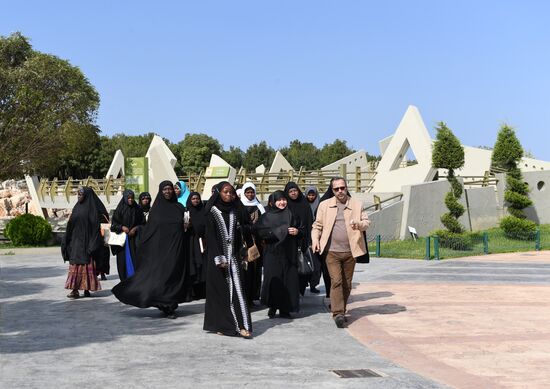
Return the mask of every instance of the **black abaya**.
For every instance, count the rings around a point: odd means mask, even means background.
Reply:
[[[159,185],[159,191],[150,212],[147,223],[144,227],[140,239],[139,249],[137,254],[139,266],[133,276],[121,282],[112,289],[113,293],[121,302],[141,308],[154,307],[170,311],[176,308],[178,303],[184,302],[187,294],[187,274],[188,260],[184,254],[184,229],[183,225],[185,208],[178,202],[175,196],[168,200],[163,197],[162,189],[167,186],[173,186],[171,182],[165,181]]]
[[[297,259],[298,241],[304,230],[297,225],[288,207],[282,210],[272,205],[261,217],[259,221],[255,224],[254,229],[259,239],[264,241],[263,259],[264,277],[261,292],[261,302],[273,309],[279,309],[281,313],[295,312],[299,311],[299,282],[297,266]],[[288,227],[297,227],[300,232],[298,236],[293,236],[288,233]],[[285,196],[280,190],[274,193],[273,202],[277,201],[277,196]]]
[[[221,200],[219,193],[224,187],[231,184],[223,182],[216,186],[214,193],[206,206],[207,269],[206,296],[204,323],[203,330],[221,333],[227,335],[237,335],[243,330],[252,332],[252,325],[244,291],[241,267],[239,256],[239,251],[242,246],[242,231],[246,234],[244,214],[236,201],[227,204]],[[226,269],[217,266],[222,263],[227,265]],[[248,241],[250,237],[244,237]]]
[[[63,259],[77,265],[88,264],[92,259],[96,264],[96,271],[109,274],[109,257],[108,248],[104,246],[103,238],[100,232],[100,223],[108,222],[108,213],[105,207],[95,193],[91,187],[82,187],[84,199],[76,204],[73,209],[67,225],[66,233],[61,247]]]
[[[135,201],[130,206],[128,202],[128,196],[134,196],[134,192],[130,190],[125,190],[122,197],[113,214],[111,226],[111,231],[118,233],[122,233],[122,227],[126,227],[130,230],[145,223],[145,219],[142,211]],[[117,256],[117,268],[119,277],[121,281],[127,279],[127,264],[126,251],[124,246],[111,246],[112,253]],[[136,235],[131,236],[128,233],[126,244],[128,244],[134,270],[137,266]]]
[[[206,249],[204,241],[206,219],[205,214],[205,207],[201,200],[197,206],[192,205],[192,198],[197,195],[201,198],[199,192],[191,192],[187,200],[187,210],[189,211],[190,223],[187,231],[188,243],[188,250],[190,261],[190,265],[193,272],[193,299],[205,299],[206,267],[207,269]],[[201,248],[201,241],[202,243],[202,251]]]

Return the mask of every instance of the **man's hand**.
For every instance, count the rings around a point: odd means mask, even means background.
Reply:
[[[312,251],[315,253],[320,252],[320,246],[319,242],[314,242],[312,246]]]

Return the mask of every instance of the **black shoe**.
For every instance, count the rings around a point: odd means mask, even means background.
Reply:
[[[345,322],[345,317],[342,315],[337,315],[334,320],[337,327],[340,328],[344,328]]]
[[[280,312],[280,315],[279,313],[280,318],[291,319],[292,319],[292,317],[290,313],[288,312]]]
[[[268,313],[268,317],[270,318],[274,318],[276,314],[276,309],[274,308],[269,308]]]
[[[101,280],[103,281],[107,280],[107,278],[105,274],[103,272],[101,275]]]
[[[171,319],[176,319],[176,317],[177,317],[175,312],[173,310],[171,313],[167,313],[166,316],[166,318]]]
[[[315,294],[319,294],[320,292],[320,290],[313,286],[310,287],[310,292]]]
[[[85,290],[84,293],[84,297],[91,297],[91,295],[89,291],[87,290]]]

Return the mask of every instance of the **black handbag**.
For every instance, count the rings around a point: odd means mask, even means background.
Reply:
[[[356,258],[356,263],[368,263],[370,262],[370,258],[367,240],[366,232],[364,231],[363,230],[363,235],[365,242],[366,252],[367,253]]]
[[[298,248],[297,256],[298,270],[298,274],[301,275],[307,276],[312,274],[314,270],[313,256],[310,246],[305,251],[305,252]]]

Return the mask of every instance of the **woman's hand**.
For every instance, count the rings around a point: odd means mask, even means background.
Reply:
[[[137,226],[135,227],[133,227],[128,233],[129,236],[131,237],[135,235],[137,231]]]
[[[228,263],[226,262],[224,262],[219,264],[216,266],[220,269],[224,269],[228,268]]]
[[[298,229],[294,227],[289,227],[288,229],[288,233],[291,235],[296,236],[298,233]]]
[[[128,235],[129,231],[129,228],[125,226],[122,226],[122,232],[127,233]]]

